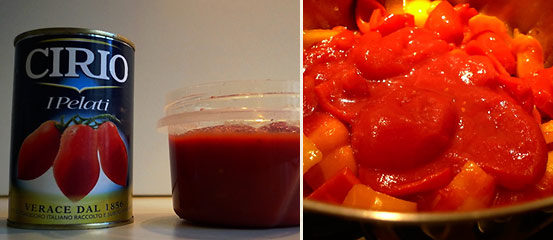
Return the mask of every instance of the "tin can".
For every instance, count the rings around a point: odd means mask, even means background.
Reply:
[[[102,31],[76,28],[48,28],[25,32],[15,37],[15,63],[12,118],[8,225],[13,227],[43,229],[84,229],[110,227],[132,222],[132,140],[133,116],[134,44],[122,36]]]

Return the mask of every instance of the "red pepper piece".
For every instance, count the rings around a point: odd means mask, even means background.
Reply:
[[[379,24],[382,20],[382,16],[386,11],[384,7],[378,1],[372,0],[358,0],[356,4],[355,14],[356,18],[356,22],[358,27],[361,32],[366,34],[375,28],[370,25],[374,25],[377,20]]]
[[[315,44],[310,48],[304,51],[303,65],[305,69],[305,73],[307,73],[303,75],[308,75],[310,71],[310,67],[314,65],[317,66],[325,65],[322,63],[329,63],[342,60],[346,57],[347,50],[349,50],[353,45],[357,37],[354,32],[344,29],[342,31],[329,39]],[[318,73],[320,72],[319,69],[313,69]]]
[[[471,8],[469,4],[458,4],[454,6],[454,9],[457,13],[463,25],[467,25],[470,18],[474,17],[474,16],[478,15],[478,11],[474,8]]]
[[[429,15],[427,20],[425,24],[425,28],[429,29],[436,32],[439,36],[439,38],[448,42],[460,45],[464,37],[462,21],[458,14],[450,3],[446,1],[443,1],[436,6],[436,7]]]
[[[377,26],[376,30],[384,36],[388,35],[400,29],[407,27],[415,27],[414,16],[410,14],[390,14],[382,20],[382,22]]]
[[[359,179],[357,178],[349,168],[346,167],[341,170],[334,176],[318,188],[310,195],[306,199],[328,202],[328,203],[341,204],[344,200],[350,189],[356,184],[360,183]]]
[[[550,118],[553,118],[553,68],[549,68],[538,71],[536,75],[525,78],[530,85],[533,93],[534,98],[534,102],[536,106],[542,113],[546,115]]]
[[[406,172],[398,172],[394,173],[390,172],[383,172],[378,170],[365,168],[359,168],[359,178],[362,183],[368,185],[376,191],[384,193],[396,197],[406,196],[438,189],[447,185],[453,177],[453,173],[450,167],[437,168],[433,166],[429,166]]]
[[[497,34],[493,32],[488,32],[481,33],[474,37],[471,41],[467,43],[465,50],[470,55],[493,55],[505,69],[509,74],[516,74],[516,64],[515,57],[512,52],[508,44]]]

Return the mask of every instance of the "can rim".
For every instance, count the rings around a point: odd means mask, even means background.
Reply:
[[[51,28],[44,28],[27,31],[20,34],[15,37],[14,42],[14,47],[21,40],[37,36],[46,35],[66,34],[70,34],[89,35],[117,40],[129,46],[135,51],[135,44],[127,38],[121,35],[101,30],[97,30],[84,28],[64,27],[53,27]]]

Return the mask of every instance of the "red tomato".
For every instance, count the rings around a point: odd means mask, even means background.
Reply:
[[[61,134],[56,126],[56,122],[52,120],[43,123],[35,130],[24,139],[19,151],[18,159],[17,178],[24,180],[31,180],[37,178],[46,172],[51,167],[53,163],[59,148]]]
[[[528,82],[523,79],[512,77],[499,77],[499,81],[504,89],[518,104],[522,106],[525,111],[532,114],[534,107],[534,96],[531,88]]]
[[[53,164],[54,175],[57,185],[66,197],[75,202],[80,200],[86,196],[94,187],[98,180],[100,172],[100,168],[97,155],[97,140],[96,131],[88,125],[77,124],[66,128],[61,137],[60,148]]]
[[[470,56],[465,53],[458,51],[458,52],[446,54],[435,59],[414,70],[413,73],[407,80],[412,82],[417,88],[429,89],[446,94],[455,94],[458,84],[473,86],[494,87],[498,87],[498,74],[489,58],[482,56]]]
[[[351,123],[358,113],[365,105],[368,100],[369,90],[369,83],[357,73],[356,69],[347,63],[342,63],[338,64],[332,64],[334,71],[330,76],[331,80],[327,80],[314,88],[318,101],[318,106],[322,109],[332,114],[343,121]]]
[[[424,27],[435,32],[438,34],[439,38],[448,42],[460,45],[462,41],[464,36],[463,31],[463,27],[461,19],[458,14],[450,3],[446,1],[443,1],[436,6],[436,7],[429,15]]]
[[[470,160],[474,161],[485,171],[496,179],[499,186],[512,190],[520,190],[534,184],[543,176],[547,160],[547,149],[544,138],[538,125],[530,114],[525,111],[521,106],[488,89],[482,88],[471,88],[456,92],[457,106],[463,110],[460,114],[460,127],[449,151],[459,154],[463,153]]]
[[[126,146],[120,136],[117,128],[115,124],[109,121],[107,121],[99,126],[97,130],[98,148],[100,159],[102,169],[108,178],[118,185],[125,186],[127,185],[128,168],[128,158]]]
[[[442,153],[449,144],[457,127],[456,112],[451,98],[434,92],[418,89],[405,88],[393,90],[379,101],[366,106],[352,126],[351,135],[351,142],[357,162],[362,166],[390,170],[398,170],[409,169],[423,165],[432,160]]]
[[[413,68],[421,63],[451,50],[451,46],[446,42],[437,38],[435,34],[427,29],[409,28],[403,28],[380,39],[375,40],[370,38],[365,41],[361,39],[350,52],[356,65],[364,78],[372,80],[382,80],[403,74],[407,74]]]

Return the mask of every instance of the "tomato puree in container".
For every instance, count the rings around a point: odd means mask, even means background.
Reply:
[[[174,92],[168,96],[168,104],[166,108],[166,116],[158,123],[168,131],[174,210],[179,217],[194,222],[227,226],[256,227],[292,226],[299,224],[299,173],[300,165],[299,104],[298,83],[283,81],[262,80],[264,81],[241,81],[210,84]]]

